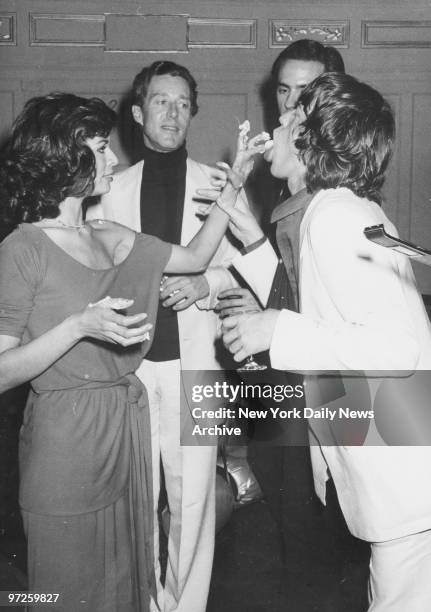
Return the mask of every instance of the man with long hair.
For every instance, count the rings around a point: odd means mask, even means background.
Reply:
[[[224,319],[224,341],[239,362],[249,354],[269,349],[272,368],[331,375],[335,372],[345,372],[341,379],[348,386],[349,372],[391,370],[431,370],[431,333],[430,324],[408,260],[405,256],[371,243],[364,235],[364,227],[382,223],[392,235],[397,231],[381,209],[381,191],[395,136],[395,124],[390,106],[376,90],[348,75],[330,73],[319,77],[301,94],[298,108],[274,134],[274,146],[270,157],[272,174],[279,177],[289,165],[296,165],[311,196],[299,229],[298,239],[301,256],[299,267],[300,311],[270,309],[260,313]],[[431,450],[429,446],[385,446],[385,424],[379,423],[378,436],[371,426],[362,433],[356,446],[325,420],[311,421],[311,452],[316,492],[324,503],[327,478],[332,477],[348,527],[353,535],[371,543],[369,611],[377,612],[423,612],[431,607],[430,573],[431,569]],[[361,409],[385,410],[384,382],[362,377],[361,394],[355,398]],[[285,252],[283,221],[278,221],[278,244],[283,257]],[[316,385],[307,378],[306,399],[312,405]],[[268,270],[275,267],[276,258],[266,248],[268,253]],[[262,247],[255,251],[262,266],[265,253]],[[264,299],[263,286],[255,288]],[[332,407],[342,406],[345,396]],[[404,413],[413,407],[404,404]],[[317,375],[317,388],[323,378]],[[250,273],[246,279],[254,286]]]

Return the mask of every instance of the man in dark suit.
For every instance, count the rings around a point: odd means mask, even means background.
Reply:
[[[327,604],[334,605],[337,597],[337,566],[341,565],[343,554],[353,539],[348,533],[333,490],[329,491],[330,512],[325,511],[315,496],[308,443],[308,428],[305,420],[286,420],[269,424],[256,423],[255,436],[248,447],[248,458],[280,530],[283,554],[287,563],[285,579],[288,601],[296,605],[314,596],[316,605],[326,605],[321,599],[323,591],[329,593]],[[260,190],[270,194],[273,226],[268,228],[267,233],[276,247],[274,224],[283,225],[284,261],[280,261],[266,307],[299,310],[298,262],[299,258],[299,227],[306,208],[311,198],[293,169],[281,182],[270,177],[269,181],[254,180],[265,186]],[[272,93],[280,116],[294,109],[305,87],[324,72],[344,72],[344,62],[336,48],[325,47],[315,40],[301,39],[286,47],[275,60],[271,72]],[[220,308],[222,313],[232,313],[232,308],[249,309],[259,306],[247,288],[234,288],[220,293]],[[268,370],[259,374],[262,383],[299,385],[302,377],[275,370]],[[287,410],[294,406],[301,409],[301,400],[297,397],[293,403],[288,399],[277,407]],[[303,575],[304,565],[308,568],[307,576]],[[327,565],[328,556],[334,561]],[[325,577],[325,566],[330,574]],[[324,589],[317,587],[325,584]],[[240,273],[241,268],[235,264]]]

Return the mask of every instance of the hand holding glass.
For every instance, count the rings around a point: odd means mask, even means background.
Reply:
[[[259,304],[252,295],[250,291],[245,289],[237,288],[223,292],[218,296],[219,301],[215,308],[219,313],[221,319],[232,316],[249,313],[256,313],[261,311]],[[267,366],[256,362],[253,355],[249,355],[243,365],[236,369],[240,372],[267,370]]]

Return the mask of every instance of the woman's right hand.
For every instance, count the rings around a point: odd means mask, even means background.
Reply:
[[[76,315],[76,321],[80,337],[90,337],[115,344],[119,344],[123,346],[127,346],[149,340],[149,333],[153,326],[149,323],[143,323],[147,316],[146,312],[133,315],[124,315],[115,311],[132,305],[134,300],[127,300],[127,305],[118,304],[110,298],[112,306],[108,306],[109,302],[105,302],[106,299],[95,304],[90,304],[80,313]]]

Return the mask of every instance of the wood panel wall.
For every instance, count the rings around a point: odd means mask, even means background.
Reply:
[[[282,48],[297,38],[310,37],[338,47],[343,55],[349,72],[379,88],[391,101],[397,116],[397,145],[386,189],[386,209],[397,224],[402,236],[431,248],[431,42],[431,6],[425,1],[382,0],[378,3],[358,0],[339,2],[328,0],[280,1],[234,0],[0,0],[0,137],[7,135],[10,124],[28,97],[56,90],[72,91],[84,95],[98,95],[119,109],[134,75],[144,65],[163,57],[187,65],[198,81],[200,111],[192,123],[188,146],[191,156],[210,163],[230,155],[233,147],[237,124],[247,117],[257,130],[270,127],[267,103],[263,97],[264,83],[274,59]],[[122,125],[123,138],[115,137],[114,144],[123,166],[130,162],[130,153],[125,145],[129,128],[125,119]],[[431,269],[418,266],[417,273],[422,291],[431,294]]]

